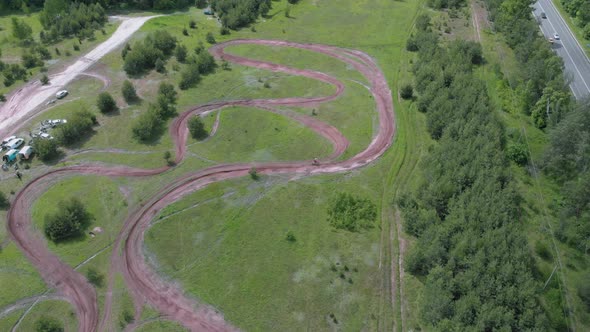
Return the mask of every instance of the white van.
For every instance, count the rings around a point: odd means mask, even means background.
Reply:
[[[5,144],[5,147],[9,149],[16,149],[20,147],[24,142],[24,139],[20,138],[16,138]]]

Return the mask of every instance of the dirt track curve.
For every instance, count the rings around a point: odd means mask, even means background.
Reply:
[[[247,66],[316,79],[336,87],[336,93],[325,97],[238,100],[210,103],[182,113],[173,121],[170,130],[176,149],[176,162],[180,163],[184,159],[188,134],[187,121],[192,115],[209,113],[229,106],[250,106],[281,113],[275,109],[280,106],[304,106],[309,107],[338,98],[344,90],[344,85],[334,77],[317,71],[290,68],[286,66],[246,58],[225,53],[224,48],[231,45],[248,44],[300,48],[324,54],[344,62],[358,71],[368,80],[379,117],[379,130],[367,148],[346,161],[335,161],[346,149],[348,142],[336,129],[313,118],[298,114],[290,115],[330,140],[334,146],[334,152],[317,166],[308,161],[257,163],[222,164],[184,175],[167,185],[137,210],[131,212],[113,247],[112,266],[122,272],[136,304],[136,309],[146,302],[161,312],[165,318],[177,321],[193,331],[224,331],[237,329],[224,321],[223,316],[207,305],[200,304],[185,295],[182,290],[160,278],[147,264],[142,254],[143,235],[150,222],[162,208],[211,183],[248,175],[249,168],[255,166],[259,174],[290,174],[307,175],[348,171],[367,165],[383,154],[391,144],[395,133],[395,123],[391,93],[384,76],[372,58],[363,52],[324,45],[295,43],[275,40],[235,40],[213,46],[210,51],[216,58]],[[15,242],[41,274],[45,281],[54,288],[75,307],[78,317],[80,331],[96,331],[99,327],[99,313],[95,290],[83,276],[64,263],[47,248],[46,241],[31,226],[30,206],[46,189],[48,185],[66,176],[84,174],[93,174],[115,177],[142,177],[155,175],[167,171],[169,167],[154,169],[141,169],[119,166],[112,167],[93,164],[81,164],[53,170],[29,182],[16,196],[8,212],[8,230]],[[107,291],[103,318],[100,323],[100,330],[108,329],[111,299]]]

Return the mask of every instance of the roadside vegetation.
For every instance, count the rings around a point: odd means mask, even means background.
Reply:
[[[587,142],[590,141],[590,103],[586,101],[579,104],[550,134],[550,144],[546,152],[542,168],[561,186],[560,190],[563,197],[556,212],[561,217],[556,234],[558,239],[576,249],[586,256],[590,251],[590,167],[590,151],[587,146]],[[588,293],[579,285],[582,299],[588,304]]]
[[[584,38],[590,41],[590,2],[582,0],[560,0],[563,6],[569,15],[573,18],[576,25],[582,29]]]

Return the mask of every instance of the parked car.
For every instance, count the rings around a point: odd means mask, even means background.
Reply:
[[[556,40],[560,40],[560,35],[559,37],[558,33],[554,33],[553,38]]]
[[[541,18],[546,19],[547,17],[545,12],[542,12],[541,14]]]
[[[56,93],[56,97],[57,99],[61,99],[65,97],[68,93],[68,91],[66,90],[61,90]]]
[[[65,119],[57,119],[53,120],[48,120],[49,123],[53,126],[60,125],[58,124],[63,124],[67,123],[67,120]]]
[[[16,159],[18,155],[18,150],[14,149],[10,149],[2,158],[2,160],[7,163],[9,163],[15,160],[17,160]]]
[[[7,144],[9,142],[17,138],[16,136],[10,136],[6,138],[2,140],[2,141],[1,145],[3,146]]]
[[[24,142],[24,139],[20,138],[16,138],[5,144],[5,148],[6,147],[9,149],[16,149],[20,147]]]
[[[28,146],[23,147],[18,154],[21,160],[28,160],[32,153],[33,153],[33,149],[31,146],[27,145]]]
[[[38,136],[39,138],[44,139],[52,139],[54,138],[50,135],[46,133],[40,133]]]

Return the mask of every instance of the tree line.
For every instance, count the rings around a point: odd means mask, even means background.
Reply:
[[[549,323],[537,298],[539,282],[533,278],[534,264],[519,219],[519,197],[511,177],[506,152],[506,140],[503,126],[494,113],[485,84],[473,71],[481,62],[481,46],[474,42],[455,40],[442,47],[437,35],[429,30],[428,17],[421,17],[417,33],[410,41],[417,53],[413,68],[418,95],[417,104],[420,111],[426,113],[429,133],[436,141],[419,167],[421,182],[415,191],[401,196],[397,202],[403,212],[405,232],[417,237],[417,245],[410,249],[405,260],[405,270],[424,280],[423,292],[419,303],[420,317],[426,328],[443,331],[546,330]]]
[[[543,159],[543,168],[561,187],[562,200],[557,208],[560,223],[556,233],[557,238],[586,254],[590,251],[590,122],[590,99],[580,103],[567,115],[565,119],[550,132],[550,143]]]
[[[64,4],[69,5],[76,2],[81,4],[92,5],[97,4],[106,9],[130,9],[134,8],[146,10],[150,9],[161,10],[179,9],[194,4],[194,1],[190,0],[5,0],[0,3],[0,9],[28,12],[32,10],[43,8],[49,1],[49,6],[61,6]],[[203,0],[199,0],[198,3],[203,3]]]
[[[212,3],[212,8],[219,16],[223,26],[232,29],[237,29],[253,22],[261,15],[266,15],[271,8],[271,0],[217,0]]]
[[[561,0],[561,4],[562,3],[567,13],[571,15],[574,19],[574,22],[583,29],[584,38],[590,39],[590,1],[584,0]]]

